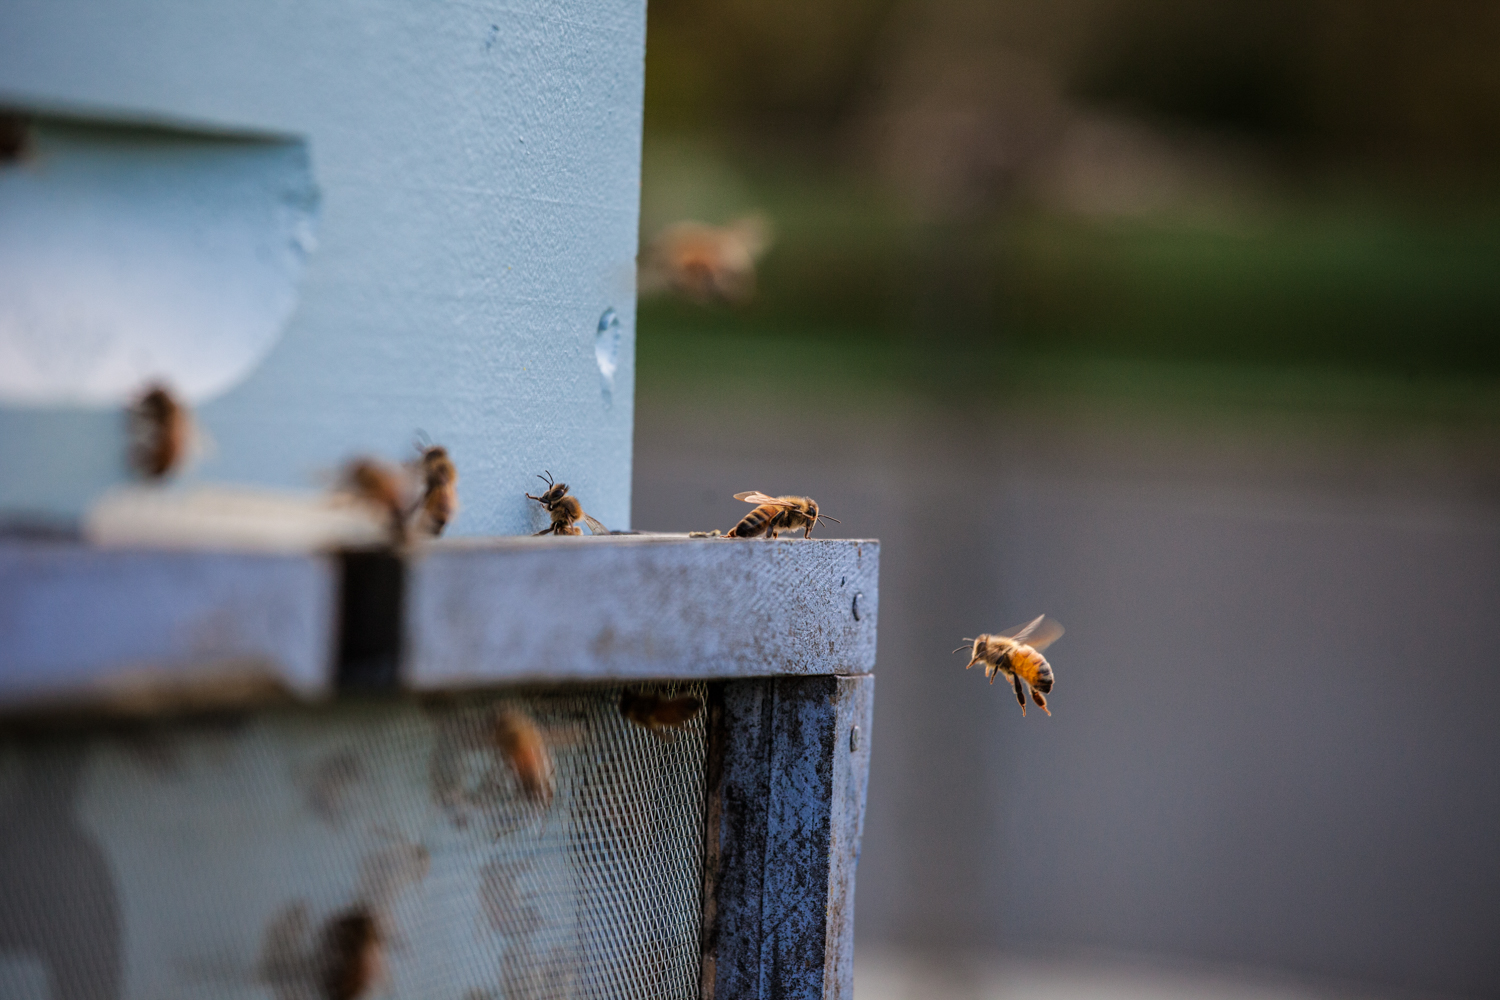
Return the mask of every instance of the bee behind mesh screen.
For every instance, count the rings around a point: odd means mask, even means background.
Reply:
[[[665,734],[632,722],[621,712],[622,686],[536,689],[429,701],[355,701],[321,709],[271,709],[232,720],[181,721],[107,733],[0,736],[0,839],[29,843],[25,871],[0,855],[0,926],[54,927],[68,931],[0,954],[0,995],[10,977],[79,986],[74,995],[127,998],[246,997],[317,1000],[336,982],[355,983],[339,996],[415,996],[469,1000],[684,998],[697,996],[706,736],[701,711]],[[497,718],[521,713],[544,736],[552,795],[530,791],[496,739]],[[367,923],[369,947],[357,956],[327,953],[353,914]],[[652,688],[663,696],[704,698],[702,684]],[[24,892],[43,872],[49,892]]]

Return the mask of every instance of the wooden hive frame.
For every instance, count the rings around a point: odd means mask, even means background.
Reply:
[[[528,539],[465,540],[433,545],[402,556],[369,552],[284,554],[97,549],[68,542],[0,542],[0,629],[0,736],[80,743],[124,720],[194,719],[207,710],[253,715],[289,701],[311,705],[313,728],[374,706],[411,699],[594,683],[656,681],[707,683],[700,997],[848,997],[852,995],[852,904],[868,769],[878,597],[878,543],[864,541],[725,541],[642,535],[580,540]],[[139,982],[163,982],[149,955],[131,954],[116,925],[115,952]],[[0,901],[0,928],[27,919]],[[126,886],[116,904],[123,914],[133,910]]]

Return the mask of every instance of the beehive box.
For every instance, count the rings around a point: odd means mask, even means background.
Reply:
[[[365,555],[250,556],[205,552],[102,551],[70,543],[13,541],[0,545],[0,608],[0,649],[5,650],[0,728],[0,995],[48,997],[322,997],[337,956],[329,930],[350,913],[377,921],[389,995],[432,997],[850,997],[852,899],[868,767],[879,548],[873,542],[696,540],[670,536],[452,543],[402,557],[394,592],[350,583],[369,568]],[[494,740],[497,712],[523,710],[543,731],[555,768],[551,802],[528,795]],[[696,695],[707,705],[684,729],[655,733],[622,717],[619,696],[624,690]],[[352,642],[372,616],[362,600],[399,608],[388,647]],[[151,639],[122,657],[111,648],[109,622],[146,619]],[[275,585],[300,566],[311,583],[291,615]],[[259,650],[219,622],[265,622]],[[102,579],[110,606],[99,630],[90,626],[97,604]],[[240,588],[202,587],[215,565]],[[84,640],[43,642],[41,632]]]
[[[195,0],[16,0],[0,9],[0,998],[397,997],[848,997],[853,877],[863,805],[878,600],[876,543],[637,536],[531,539],[547,518],[524,494],[549,469],[610,529],[628,530],[644,18],[642,0],[449,4],[348,0],[251,7]],[[402,550],[343,547],[316,532],[188,531],[175,497],[202,484],[233,484],[250,508],[291,500],[250,490],[319,490],[352,454],[405,459],[422,433],[448,448],[459,469],[460,512],[444,540]],[[79,536],[128,477],[123,404],[158,378],[192,404],[209,447],[162,501],[154,529]],[[527,793],[494,736],[504,710],[535,718],[556,769],[550,803]],[[692,693],[705,707],[681,732],[651,733],[621,717],[624,690]]]

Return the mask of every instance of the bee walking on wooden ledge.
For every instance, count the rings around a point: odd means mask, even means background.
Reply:
[[[758,505],[726,534],[725,538],[749,538],[764,534],[770,538],[777,538],[780,532],[805,528],[804,538],[810,538],[811,532],[820,519],[841,523],[836,519],[820,514],[817,502],[809,497],[789,496],[773,497],[758,491],[736,493],[733,498]]]
[[[970,649],[971,657],[966,669],[983,662],[986,675],[992,685],[997,674],[1005,677],[1012,686],[1024,716],[1026,712],[1026,696],[1028,691],[1033,702],[1050,717],[1045,695],[1051,692],[1054,681],[1053,670],[1041,652],[1063,635],[1064,629],[1059,623],[1042,615],[1026,624],[998,634],[984,634],[964,642],[973,644],[956,648],[953,652]]]
[[[441,534],[458,510],[456,467],[445,447],[428,443],[418,445],[421,456],[416,462],[398,466],[370,457],[361,457],[346,464],[342,477],[343,489],[378,513],[388,525],[388,540],[391,545],[402,546],[416,536],[436,537]]]
[[[458,506],[456,485],[458,477],[456,467],[443,446],[419,442],[418,447],[421,453],[419,471],[423,484],[422,496],[417,505],[417,524],[421,533],[436,536],[441,535],[446,525],[456,513]]]
[[[407,501],[408,485],[402,469],[376,459],[367,457],[353,460],[346,465],[342,477],[343,488],[356,499],[380,514],[387,524],[389,545],[403,546],[407,540]]]
[[[548,484],[548,488],[543,494],[536,496],[527,493],[525,497],[538,501],[549,512],[552,524],[535,535],[581,535],[583,530],[575,525],[581,519],[587,523],[592,533],[596,535],[607,535],[611,532],[600,522],[584,512],[576,497],[569,495],[567,484],[553,481],[549,470],[545,476],[536,476]]]

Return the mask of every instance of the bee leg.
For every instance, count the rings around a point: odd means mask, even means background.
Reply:
[[[533,537],[538,536],[547,535],[553,533],[553,527],[549,527],[542,530],[534,533]]]
[[[1020,676],[1012,674],[1011,677],[1014,691],[1023,713],[1023,718],[1026,714],[1026,690],[1025,683]]]
[[[1031,688],[1030,693],[1033,703],[1040,708],[1050,717],[1050,711],[1047,706],[1045,697],[1035,688]]]

